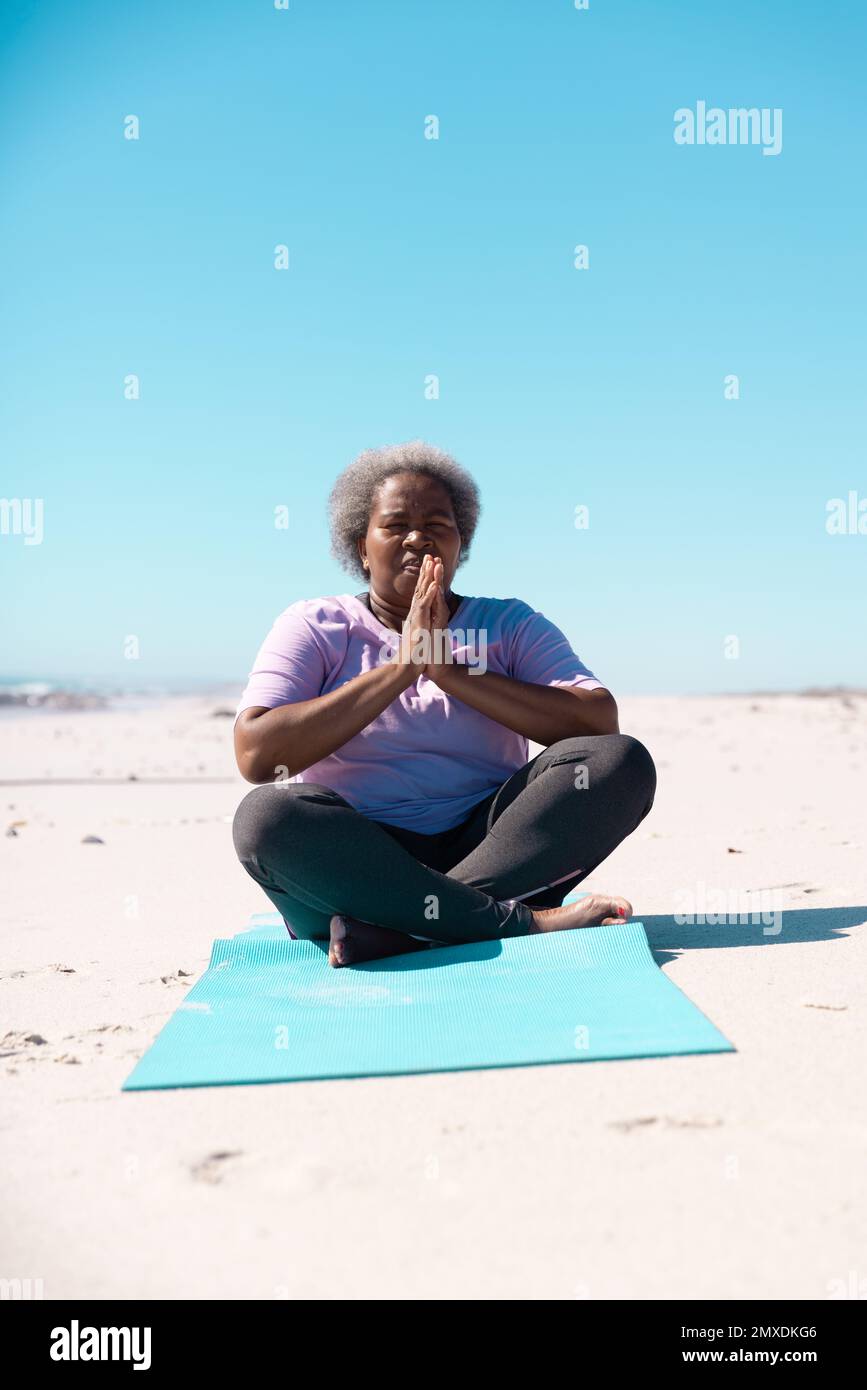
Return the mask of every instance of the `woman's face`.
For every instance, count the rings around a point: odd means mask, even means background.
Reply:
[[[367,561],[371,588],[380,598],[409,608],[418,578],[421,561],[427,553],[442,560],[444,573],[443,591],[448,595],[460,554],[461,542],[448,490],[435,479],[423,474],[400,473],[389,476],[376,492],[366,535],[359,543],[360,556]]]

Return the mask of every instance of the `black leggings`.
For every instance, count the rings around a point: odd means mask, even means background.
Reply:
[[[267,893],[295,937],[328,939],[331,914],[339,913],[434,942],[453,944],[529,934],[532,927],[531,909],[555,906],[638,826],[653,804],[657,774],[647,749],[631,736],[613,734],[565,739],[550,746],[475,806],[463,824],[430,836],[368,819],[333,790],[315,783],[268,784],[256,787],[243,799],[234,818],[234,844],[242,865]]]

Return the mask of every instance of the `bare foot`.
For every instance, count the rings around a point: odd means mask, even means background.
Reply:
[[[534,910],[533,914],[537,932],[548,932],[613,924],[622,924],[632,916],[632,906],[625,898],[599,894],[591,894],[581,899],[555,908]]]
[[[429,948],[430,943],[401,932],[366,923],[347,915],[335,914],[330,921],[330,945],[328,955],[329,963],[336,968]]]

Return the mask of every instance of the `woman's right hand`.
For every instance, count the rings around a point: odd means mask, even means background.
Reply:
[[[437,581],[434,575],[434,560],[429,554],[423,558],[409,613],[403,624],[397,659],[399,664],[413,667],[417,674],[421,674],[430,660],[432,608],[437,592]]]
[[[415,682],[431,658],[431,630],[437,586],[432,557],[426,556],[422,562],[410,608],[400,633],[394,632],[388,659],[325,694],[271,708],[259,706],[245,710],[236,720],[234,731],[237,766],[246,780],[258,785],[296,775],[331,755],[374,721],[405,690]]]

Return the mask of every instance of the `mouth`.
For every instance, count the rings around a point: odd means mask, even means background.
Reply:
[[[404,570],[420,571],[422,560],[424,557],[407,561],[402,564],[401,569]]]

